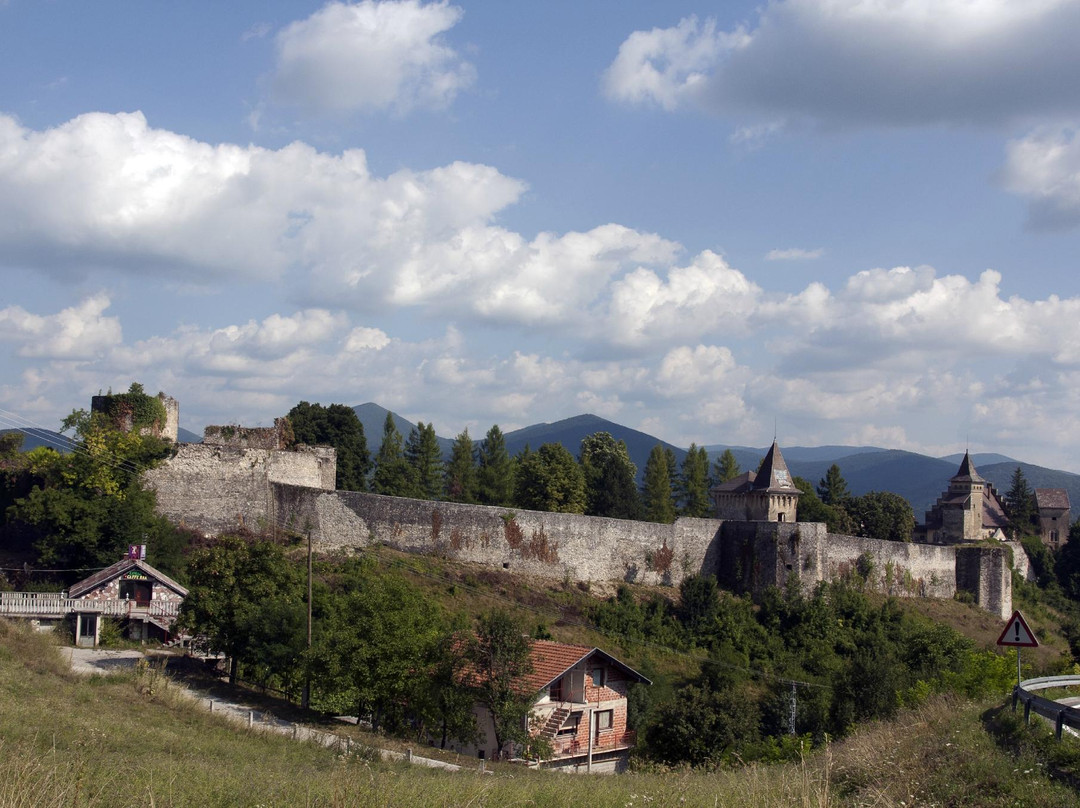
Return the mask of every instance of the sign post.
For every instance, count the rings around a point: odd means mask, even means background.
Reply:
[[[997,641],[997,645],[1004,647],[1015,647],[1017,651],[1017,664],[1018,688],[1021,681],[1021,648],[1025,647],[1036,648],[1039,644],[1020,611],[1015,610]]]

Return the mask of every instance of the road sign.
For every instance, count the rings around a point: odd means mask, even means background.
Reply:
[[[1013,614],[996,643],[1000,646],[1023,647],[1038,647],[1038,642],[1018,609]]]

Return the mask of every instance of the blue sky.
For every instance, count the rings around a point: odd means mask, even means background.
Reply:
[[[99,4],[6,0],[0,10],[0,423],[53,426],[100,389],[125,389],[133,379],[180,399],[182,425],[197,432],[211,423],[268,424],[300,400],[353,404],[375,401],[451,437],[467,426],[473,435],[592,412],[678,443],[766,445],[775,429],[782,445],[871,444],[939,454],[970,448],[1080,471],[1080,293],[1074,269],[1080,243],[1080,2],[1072,0],[777,0],[768,3],[582,2]]]

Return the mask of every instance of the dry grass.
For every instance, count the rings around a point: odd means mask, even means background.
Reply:
[[[1026,750],[1015,757],[1002,751],[983,728],[982,706],[939,698],[897,721],[866,726],[844,742],[809,754],[801,763],[787,765],[756,765],[710,772],[683,769],[633,772],[616,777],[586,777],[500,766],[485,776],[474,770],[456,773],[372,762],[275,735],[245,729],[196,707],[152,666],[128,674],[77,679],[66,672],[63,657],[46,639],[0,621],[0,790],[0,808],[8,806],[385,806],[594,806],[616,808],[650,808],[662,806],[722,806],[831,808],[843,806],[1066,806],[1079,804],[1074,793],[1052,781]]]

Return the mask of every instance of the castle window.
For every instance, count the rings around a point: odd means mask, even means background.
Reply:
[[[1050,532],[1050,539],[1052,543],[1057,543],[1059,539],[1058,538],[1058,531],[1054,530]]]
[[[777,516],[777,521],[780,522],[785,522],[786,520],[786,516],[784,512],[779,512]]]

